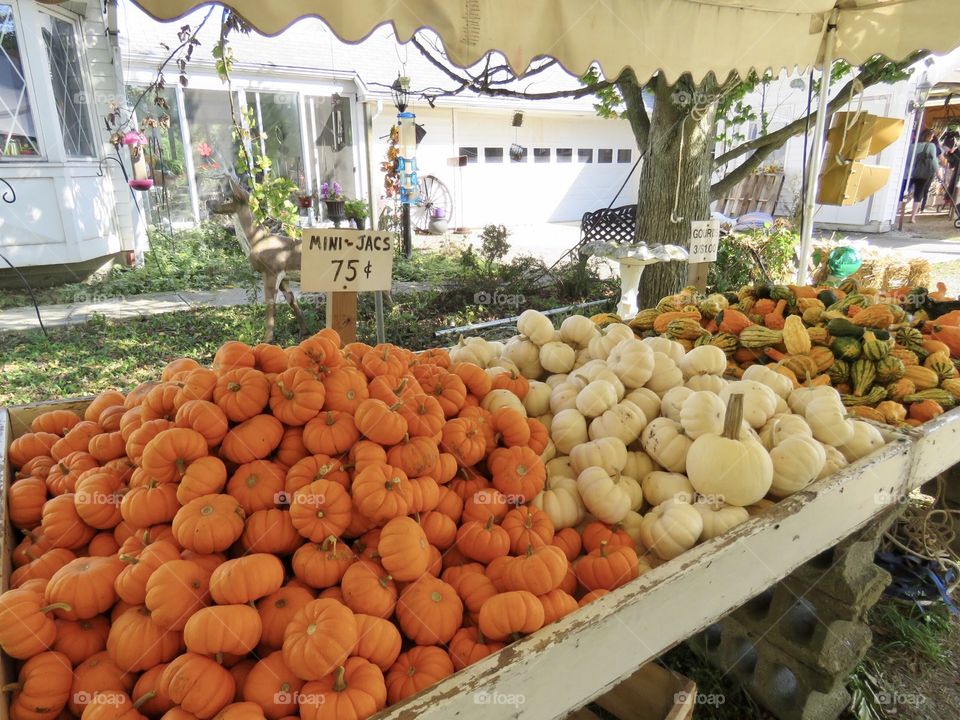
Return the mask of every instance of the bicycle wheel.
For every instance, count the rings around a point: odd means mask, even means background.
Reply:
[[[411,220],[414,227],[419,231],[424,233],[428,232],[431,219],[438,216],[450,222],[453,210],[452,194],[445,184],[434,175],[425,175],[419,178],[419,196],[417,204],[411,207],[412,216]]]

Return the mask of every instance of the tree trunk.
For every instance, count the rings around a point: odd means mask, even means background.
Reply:
[[[711,158],[717,102],[717,84],[710,77],[694,90],[688,79],[682,79],[674,86],[669,86],[661,76],[651,83],[655,98],[648,136],[649,150],[644,160],[639,183],[636,240],[652,244],[673,244],[688,248],[691,221],[709,219],[709,196],[712,168]],[[687,282],[687,263],[671,262],[648,266],[640,280],[639,308],[653,307],[661,297],[679,291]]]

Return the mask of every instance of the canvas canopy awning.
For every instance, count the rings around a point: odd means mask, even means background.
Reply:
[[[462,67],[472,66],[491,50],[501,51],[514,71],[520,74],[535,57],[553,56],[570,72],[581,75],[594,61],[609,78],[629,66],[642,82],[660,70],[672,81],[687,71],[697,80],[712,72],[722,80],[732,71],[818,67],[823,56],[823,41],[832,10],[838,10],[835,55],[857,65],[879,52],[898,61],[920,48],[943,54],[960,45],[960,4],[955,0],[605,0],[599,3],[582,0],[344,0],[228,0],[224,2],[265,35],[277,34],[301,17],[320,16],[342,40],[358,43],[378,26],[391,22],[400,41],[405,42],[419,29],[430,28],[441,37],[448,59]],[[210,2],[203,0],[133,0],[158,20],[172,20]]]

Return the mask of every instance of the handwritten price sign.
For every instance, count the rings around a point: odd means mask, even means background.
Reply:
[[[706,221],[692,221],[689,248],[689,264],[712,262],[716,261],[719,239],[719,220],[708,220]]]
[[[322,229],[304,231],[302,245],[301,276],[301,290],[308,292],[365,292],[392,289],[392,264],[397,240],[395,233],[360,230]]]

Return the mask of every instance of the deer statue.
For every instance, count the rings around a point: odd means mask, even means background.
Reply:
[[[250,194],[235,177],[227,173],[223,197],[209,201],[207,205],[209,211],[216,214],[233,216],[237,237],[247,254],[248,259],[253,269],[262,275],[266,302],[266,329],[264,342],[269,343],[273,341],[275,322],[275,302],[278,288],[282,291],[296,318],[302,335],[307,335],[306,323],[298,301],[290,289],[287,276],[292,273],[299,274],[301,262],[301,240],[273,233],[269,229],[256,221],[249,205]]]

